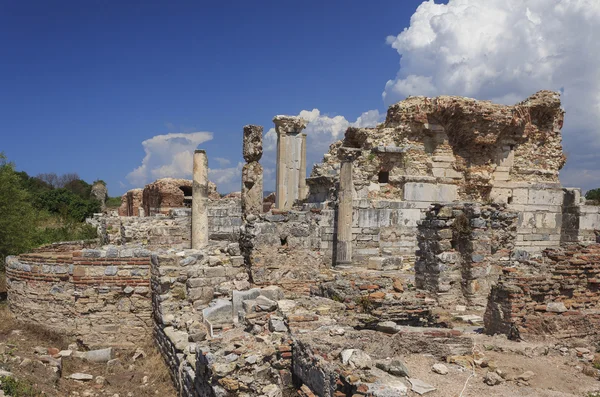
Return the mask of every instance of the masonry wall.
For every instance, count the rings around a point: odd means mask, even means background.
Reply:
[[[296,283],[298,291],[308,292],[307,281],[314,280],[321,269],[332,265],[336,247],[336,211],[324,205],[308,205],[306,211],[280,211],[274,210],[249,223],[244,232],[252,242],[253,253],[251,258],[253,279],[256,283],[286,285],[285,289],[293,289],[292,284]],[[423,209],[413,203],[386,201],[355,200],[353,204],[353,263],[358,266],[368,266],[376,262],[390,270],[412,265],[415,257],[417,221],[421,218]]]
[[[517,214],[501,205],[455,204],[451,205],[435,205],[428,211],[426,219],[420,221],[417,238],[419,243],[418,257],[415,267],[415,279],[417,287],[437,294],[439,303],[448,307],[461,303],[477,308],[484,308],[491,287],[498,277],[503,267],[509,265],[511,253],[514,248],[517,235]]]
[[[504,273],[491,291],[484,319],[486,334],[502,333],[516,339],[519,335],[551,335],[559,337],[582,337],[596,333],[600,322],[600,313],[597,306],[600,301],[600,244],[582,245],[574,244],[563,248],[545,250],[541,258],[529,259],[524,254],[512,267],[504,269]]]
[[[244,324],[240,327],[234,327],[235,308],[242,308],[242,299],[250,299],[264,293],[275,299],[283,298],[278,290],[268,289],[261,291],[250,288],[249,278],[237,244],[231,244],[224,250],[219,250],[218,254],[210,255],[209,251],[181,251],[185,255],[153,255],[152,260],[152,280],[154,329],[155,339],[165,359],[180,395],[194,397],[238,395],[243,389],[249,395],[263,395],[262,391],[278,383],[280,370],[271,369],[280,358],[274,345],[265,340],[258,345],[255,338],[243,331],[249,324]],[[268,313],[253,313],[253,318],[266,324]],[[245,358],[249,356],[260,357],[260,361]],[[264,355],[263,350],[271,351],[271,355]],[[286,344],[287,352],[292,349]],[[288,376],[291,382],[291,375],[288,369]],[[250,345],[243,346],[248,340]]]
[[[151,329],[150,266],[149,252],[142,249],[128,249],[118,250],[113,247],[105,250],[88,249],[72,252],[56,252],[36,253],[7,258],[6,267],[9,305],[11,310],[20,320],[40,324],[52,330],[79,338],[89,347],[110,345],[119,346],[132,346],[141,339],[150,337]]]
[[[93,218],[86,220],[98,229],[98,234],[104,244],[112,244],[121,245],[131,243],[139,243],[152,249],[167,246],[178,249],[191,248],[191,210],[184,208],[170,210],[168,215],[159,215],[143,217],[134,217],[112,216],[101,214],[95,214]],[[209,231],[211,240],[237,241],[239,234],[239,228],[241,224],[241,208],[239,200],[230,200],[223,202],[209,202]]]

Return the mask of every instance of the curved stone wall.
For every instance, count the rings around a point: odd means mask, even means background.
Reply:
[[[142,249],[118,249],[111,247],[104,250],[88,249],[70,252],[41,252],[8,257],[6,263],[9,307],[21,321],[34,322],[51,329],[77,338],[90,347],[101,346],[126,346],[145,338],[151,338],[152,326],[151,314],[152,310],[150,291],[150,251]]]

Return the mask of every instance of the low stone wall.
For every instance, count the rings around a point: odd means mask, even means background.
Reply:
[[[515,266],[504,269],[504,273],[491,291],[485,316],[485,329],[488,334],[502,333],[514,338],[524,334],[533,335],[551,335],[561,337],[579,337],[597,333],[600,322],[600,311],[598,307],[600,300],[600,244],[586,246],[574,245],[563,248],[546,250],[541,258],[528,260],[526,256],[515,262]]]
[[[91,347],[133,345],[141,339],[150,337],[151,331],[150,265],[149,251],[141,249],[117,249],[112,247],[104,250],[88,249],[72,252],[43,252],[8,257],[6,261],[8,300],[11,311],[22,321],[35,323],[64,334],[75,336]]]
[[[209,238],[212,240],[222,240],[234,242],[237,242],[239,237],[239,229],[242,223],[242,216],[241,201],[236,199],[237,200],[222,200],[215,202],[209,202],[208,212],[209,234],[210,232]]]
[[[259,285],[275,284],[300,293],[308,293],[311,284],[322,276],[332,265],[336,250],[336,211],[324,205],[306,204],[306,211],[282,211],[274,210],[248,222],[242,229],[244,244],[248,253],[247,263],[252,263],[252,280]],[[419,208],[412,203],[387,201],[356,200],[353,204],[353,265],[378,269],[395,270],[413,265],[415,256],[417,223],[423,215],[424,209]]]
[[[455,204],[451,205],[434,205],[427,214],[427,218],[420,222],[417,236],[419,243],[418,259],[415,266],[415,279],[417,288],[424,289],[437,294],[439,303],[448,307],[458,304],[467,304],[473,307],[485,308],[487,298],[491,287],[501,273],[501,269],[510,263],[510,255],[514,247],[517,234],[517,213],[506,209],[504,205]]]
[[[171,209],[168,215],[161,214],[143,217],[123,216],[112,216],[101,214],[96,214],[86,221],[97,228],[99,236],[103,244],[111,244],[120,245],[134,243],[139,243],[151,249],[162,247],[169,247],[177,249],[191,248],[191,209],[185,208]],[[209,239],[214,240],[222,240],[236,242],[239,237],[239,228],[241,224],[241,205],[239,200],[224,200],[217,202],[211,202],[209,206]]]

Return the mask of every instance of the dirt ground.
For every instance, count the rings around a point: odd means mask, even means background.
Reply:
[[[0,306],[0,370],[10,371],[19,382],[15,387],[20,391],[15,394],[21,397],[40,396],[135,397],[153,396],[176,397],[176,392],[173,386],[167,369],[159,353],[149,340],[139,347],[146,355],[133,360],[136,350],[115,350],[116,361],[109,363],[92,363],[80,358],[70,357],[63,357],[60,371],[48,361],[47,356],[35,352],[36,347],[51,348],[65,350],[76,341],[48,331],[39,326],[21,323],[15,319],[8,309],[6,301],[1,301]],[[94,379],[87,381],[72,380],[68,377],[75,372],[93,375]]]
[[[480,351],[483,360],[506,375],[506,380],[496,386],[490,386],[484,383],[484,379],[490,368],[475,365],[475,372],[473,376],[473,367],[468,368],[455,364],[444,363],[450,371],[445,376],[432,372],[432,365],[440,362],[431,356],[421,355],[411,355],[404,358],[405,363],[414,377],[434,386],[438,389],[425,395],[431,397],[490,397],[519,396],[552,397],[600,397],[600,381],[598,381],[598,371],[591,364],[577,357],[576,348],[584,345],[590,341],[548,341],[533,343],[509,341],[502,337],[491,337],[483,335],[474,335],[475,351]],[[527,371],[532,371],[535,375],[527,382],[512,380]],[[568,346],[569,351],[562,355],[559,348]],[[583,373],[583,367],[587,367],[589,375],[596,375],[590,376]],[[412,390],[408,396],[418,396]]]

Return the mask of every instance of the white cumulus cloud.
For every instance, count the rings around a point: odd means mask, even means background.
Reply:
[[[212,132],[193,132],[191,133],[172,133],[161,135],[157,135],[142,142],[145,154],[143,159],[141,165],[129,173],[126,178],[131,185],[141,187],[146,184],[160,178],[170,177],[177,178],[190,178],[192,173],[193,159],[193,152],[199,145],[214,138]]]
[[[307,162],[308,168],[307,175],[309,175],[313,164],[322,161],[323,155],[328,151],[330,144],[343,138],[346,130],[349,126],[364,127],[374,127],[386,117],[377,110],[370,110],[361,114],[356,120],[352,122],[348,120],[343,116],[339,115],[332,117],[322,113],[318,108],[311,110],[303,110],[297,115],[308,121],[308,125],[304,131],[307,135]],[[277,135],[274,126],[267,131],[264,137],[264,154],[262,162],[265,168],[264,183],[266,190],[274,190],[276,173],[275,170]]]
[[[389,105],[410,95],[460,95],[512,104],[521,101],[540,89],[561,90],[563,105],[567,113],[563,130],[564,146],[568,156],[567,166],[560,175],[564,185],[582,187],[586,190],[597,186],[599,182],[600,162],[596,154],[600,148],[600,44],[600,0],[449,0],[448,4],[437,4],[432,0],[422,3],[411,17],[410,26],[397,35],[388,37],[387,42],[401,55],[399,72],[395,78],[387,82],[383,95],[384,102]]]
[[[243,164],[242,162],[238,162],[238,163],[235,167],[219,168],[209,168],[209,180],[217,184],[219,193],[227,193],[239,191],[241,190],[241,175]],[[210,157],[209,160],[210,163]]]

